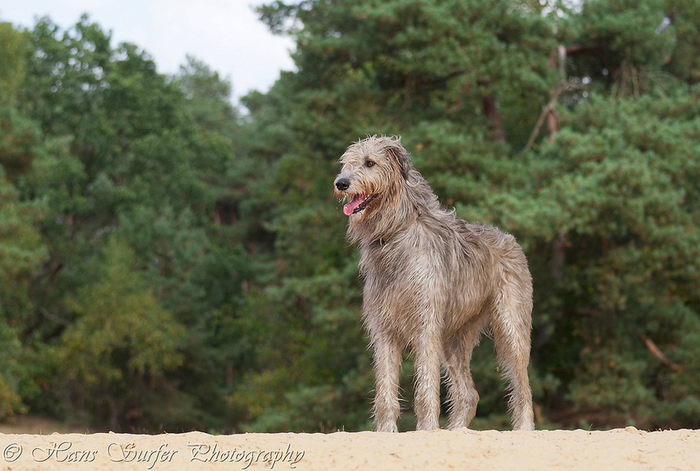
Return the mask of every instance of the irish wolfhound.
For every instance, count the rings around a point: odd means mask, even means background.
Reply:
[[[349,217],[348,237],[361,248],[360,271],[365,281],[363,295],[363,318],[373,348],[376,385],[373,412],[377,431],[396,431],[399,413],[398,384],[402,350],[409,347],[414,353],[416,374],[415,403],[418,430],[439,429],[441,363],[448,373],[449,428],[467,427],[474,417],[479,397],[470,373],[471,354],[484,330],[489,329],[492,333],[500,366],[510,385],[510,408],[515,429],[530,430],[534,428],[532,402],[527,370],[529,359],[532,300],[532,283],[525,255],[513,236],[486,225],[468,223],[442,208],[429,185],[412,164],[407,152],[397,138],[371,137],[351,145],[341,157],[342,169],[334,183],[336,196],[346,198],[343,213]]]

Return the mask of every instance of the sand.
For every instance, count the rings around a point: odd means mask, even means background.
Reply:
[[[223,470],[375,470],[462,470],[477,469],[485,471],[563,469],[569,470],[634,469],[700,469],[700,430],[688,430],[645,432],[629,427],[607,431],[557,431],[511,432],[461,430],[391,434],[373,432],[317,434],[290,433],[268,434],[211,435],[198,432],[180,434],[140,435],[107,433],[87,434],[16,435],[0,434],[0,470]]]

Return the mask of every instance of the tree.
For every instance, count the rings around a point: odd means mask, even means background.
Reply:
[[[26,36],[7,23],[0,23],[0,42],[3,46],[0,51],[0,352],[0,419],[26,410],[26,397],[30,395],[34,386],[32,382],[33,371],[21,341],[23,331],[33,321],[31,313],[34,309],[30,291],[32,276],[46,256],[46,249],[37,226],[44,215],[44,204],[40,199],[22,200],[15,184],[27,172],[36,156],[42,149],[41,136],[36,125],[16,109],[15,104],[18,91],[25,75],[25,65],[23,59],[27,45]]]
[[[175,388],[169,383],[166,374],[181,364],[182,358],[179,347],[184,338],[185,330],[170,313],[163,309],[139,272],[134,253],[117,239],[111,239],[103,251],[104,260],[95,281],[78,290],[75,295],[66,300],[67,310],[75,315],[75,320],[63,332],[59,341],[51,351],[58,370],[57,380],[66,405],[77,404],[78,411],[87,407],[113,430],[121,429],[120,420],[129,420],[134,425],[148,424],[155,421],[177,423],[176,410],[169,408]]]
[[[31,366],[25,363],[29,360],[20,342],[20,334],[30,320],[30,314],[33,308],[29,290],[32,274],[37,268],[45,256],[45,249],[36,225],[42,214],[41,205],[33,202],[18,202],[18,192],[5,177],[0,166],[0,352],[0,419],[26,409],[22,398],[31,388]]]
[[[227,403],[207,399],[230,387],[232,366],[248,356],[234,317],[246,265],[229,212],[231,188],[224,178],[232,164],[236,114],[227,97],[230,86],[194,58],[176,79],[159,74],[149,56],[132,44],[111,45],[111,35],[85,17],[65,32],[44,17],[26,35],[29,42],[25,58],[26,77],[19,87],[19,98],[11,126],[31,130],[29,145],[11,147],[2,163],[9,172],[16,161],[26,162],[17,171],[21,201],[40,198],[47,210],[40,227],[49,255],[33,274],[31,286],[36,305],[30,311],[34,320],[23,323],[21,333],[37,363],[53,369],[54,351],[70,333],[83,343],[85,324],[92,328],[101,318],[86,306],[84,287],[120,260],[114,255],[98,256],[112,237],[133,254],[133,269],[143,292],[127,307],[111,303],[104,307],[120,315],[140,301],[154,315],[187,327],[191,340],[178,345],[177,354],[186,360],[159,370],[157,378],[168,391],[143,386],[143,378],[122,363],[98,368],[126,341],[121,337],[104,339],[106,352],[76,372],[66,384],[58,370],[40,371],[45,389],[30,403],[34,410],[55,414],[66,410],[98,425],[160,429],[166,425],[182,429],[202,423],[224,427],[230,423]],[[129,417],[132,396],[121,398],[121,392],[134,390],[157,402],[157,394],[169,395],[170,405],[154,408],[161,416]],[[102,388],[89,399],[67,393],[76,383],[85,379],[93,366],[102,372],[96,381],[113,386],[112,393]],[[64,396],[54,398],[62,407],[51,406],[49,387],[57,383]],[[222,115],[208,122],[203,110],[217,105]],[[71,354],[79,358],[90,355],[79,344]],[[29,154],[24,160],[13,157],[21,151]],[[210,97],[208,87],[220,94]],[[101,413],[106,403],[110,414]]]

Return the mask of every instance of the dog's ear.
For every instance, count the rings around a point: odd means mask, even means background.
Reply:
[[[409,155],[406,149],[403,147],[398,139],[393,139],[391,143],[385,149],[388,156],[395,161],[399,168],[401,174],[404,180],[407,180],[410,166]]]

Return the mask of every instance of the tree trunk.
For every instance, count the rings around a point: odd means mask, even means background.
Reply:
[[[497,100],[491,95],[482,95],[482,105],[485,116],[489,119],[491,125],[492,139],[498,141],[505,142],[506,140],[505,133],[501,117],[498,108]]]

